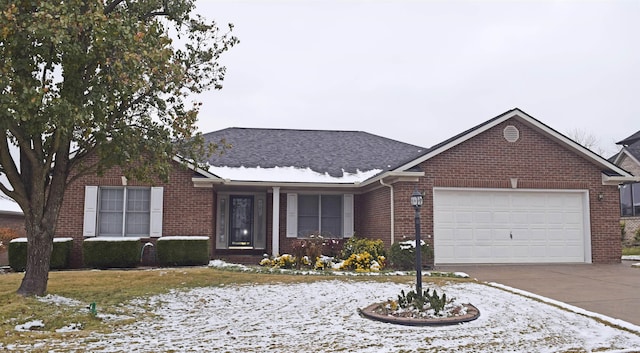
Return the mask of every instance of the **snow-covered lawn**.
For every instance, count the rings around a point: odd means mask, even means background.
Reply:
[[[202,288],[185,291],[175,291],[131,303],[135,308],[150,304],[156,316],[143,315],[133,324],[122,327],[115,333],[107,334],[92,333],[87,338],[42,341],[20,346],[0,346],[0,351],[26,351],[46,345],[53,352],[84,351],[93,352],[363,352],[634,352],[640,345],[640,327],[622,322],[618,322],[626,331],[603,324],[591,317],[565,310],[509,292],[499,288],[471,282],[451,284],[443,288],[448,295],[473,304],[482,312],[478,320],[457,326],[441,327],[407,327],[371,321],[358,315],[356,310],[372,303],[396,297],[401,289],[411,289],[408,285],[384,282],[345,280],[326,280],[319,278],[316,282],[295,284],[242,285]],[[75,305],[72,300],[66,305]]]

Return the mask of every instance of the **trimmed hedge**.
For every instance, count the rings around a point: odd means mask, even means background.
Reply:
[[[112,238],[108,237],[97,237],[85,239],[83,243],[83,251],[84,263],[86,267],[102,269],[109,268],[132,268],[137,266],[140,262],[142,246],[139,238],[119,237]]]
[[[69,268],[69,260],[73,243],[73,238],[54,238],[52,254],[50,262],[50,269],[65,269]],[[15,238],[9,244],[8,251],[9,265],[13,271],[20,272],[25,271],[27,259],[27,238]]]
[[[205,265],[209,263],[209,238],[200,236],[171,236],[159,238],[156,244],[156,250],[158,261],[160,266],[190,266]]]

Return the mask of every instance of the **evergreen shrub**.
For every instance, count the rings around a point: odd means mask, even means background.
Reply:
[[[135,268],[140,262],[142,246],[139,238],[127,237],[97,237],[85,239],[83,243],[83,251],[84,263],[86,267],[102,269],[109,268]]]
[[[209,238],[201,236],[171,236],[159,238],[156,245],[158,260],[160,266],[192,266],[205,265],[209,263]]]
[[[50,269],[65,269],[69,268],[69,260],[73,243],[73,238],[54,238],[52,254],[50,262]],[[25,271],[27,260],[27,238],[16,238],[9,242],[8,251],[9,265],[12,269],[14,271],[18,272]]]

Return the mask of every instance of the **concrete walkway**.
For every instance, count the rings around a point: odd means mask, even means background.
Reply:
[[[620,319],[640,326],[640,269],[630,266],[640,261],[624,261],[620,264],[604,265],[581,264],[559,265],[471,265],[437,266],[436,271],[459,271],[467,273],[471,277],[486,282],[495,282],[553,299],[614,318]]]

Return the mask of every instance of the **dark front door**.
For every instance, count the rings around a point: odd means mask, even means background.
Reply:
[[[253,247],[253,206],[254,196],[230,196],[230,237],[229,246]]]

